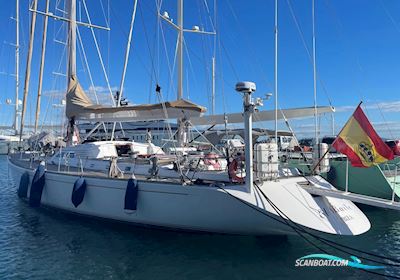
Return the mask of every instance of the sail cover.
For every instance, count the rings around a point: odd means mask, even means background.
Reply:
[[[75,120],[114,122],[141,121],[149,120],[178,119],[178,118],[189,119],[195,117],[200,117],[206,110],[206,108],[195,104],[189,101],[183,99],[175,101],[167,102],[156,104],[151,104],[116,107],[108,107],[93,104],[82,88],[77,79],[76,76],[70,78],[68,91],[66,98],[66,116],[69,118],[75,118]]]

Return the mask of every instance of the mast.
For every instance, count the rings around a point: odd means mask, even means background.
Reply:
[[[177,100],[181,100],[183,97],[183,66],[184,62],[183,55],[183,47],[184,33],[189,32],[201,34],[216,35],[215,30],[211,32],[200,30],[198,26],[193,26],[192,30],[184,29],[183,23],[184,21],[184,11],[183,0],[177,0],[178,16],[177,24],[173,23],[166,11],[162,16],[159,12],[159,16],[166,22],[171,25],[174,29],[178,31],[177,52]],[[187,128],[185,124],[185,120],[181,118],[177,120],[178,129],[177,134],[178,146],[182,147],[186,142],[187,132]]]
[[[212,59],[212,112],[211,112],[213,116],[215,113],[215,56],[213,56]]]
[[[212,112],[211,112],[214,116],[215,112],[215,64],[217,48],[217,36],[214,36],[214,45],[212,61],[212,92],[211,90],[212,98]],[[214,0],[214,23],[213,21],[214,32],[216,31],[217,27],[217,0]]]
[[[245,168],[246,172],[245,181],[245,185],[247,192],[251,192],[253,185],[253,149],[252,126],[252,118],[257,104],[254,103],[252,97],[252,93],[256,91],[256,87],[255,83],[251,82],[238,82],[236,85],[236,91],[237,91],[243,94],[243,108],[244,122],[245,130],[244,128],[245,152]]]
[[[183,97],[183,32],[184,34],[183,25],[183,0],[178,0],[178,38],[177,61],[178,65],[177,70],[177,80],[178,78],[177,87],[177,100],[181,100]],[[177,132],[178,140],[178,146],[182,147],[186,141],[186,135],[184,122],[181,118],[177,120],[178,128],[178,134]]]
[[[67,7],[68,19],[69,19],[68,24],[68,69],[67,73],[68,81],[68,89],[70,85],[70,79],[74,77],[75,79],[76,77],[76,0],[69,0],[68,3]]]
[[[213,48],[212,67],[212,113],[214,116],[215,112],[215,100],[216,80],[215,72],[216,68],[216,50],[217,36],[214,36],[213,44]],[[217,19],[216,21],[217,13],[217,0],[214,0],[213,6],[214,8],[214,14],[213,25],[214,31],[216,31]]]
[[[19,106],[18,102],[19,96],[19,0],[16,0],[16,15],[15,19],[16,27],[16,33],[15,54],[15,108],[14,123],[14,127],[15,135],[18,135],[18,118]]]
[[[274,68],[275,66],[274,72],[275,100],[275,143],[278,144],[278,0],[275,0],[275,63]]]
[[[20,143],[22,139],[24,125],[25,117],[29,87],[32,57],[34,36],[35,31],[36,19],[36,13],[34,12],[33,11],[32,16],[30,30],[30,35],[28,51],[27,57],[26,74],[25,76],[24,91],[22,109],[21,121],[20,128]],[[34,0],[33,5],[33,9],[37,11],[37,0]]]
[[[179,27],[178,34],[178,48],[177,52],[178,66],[177,72],[178,78],[177,99],[179,100],[183,98],[183,36],[184,32],[183,21],[183,0],[178,0],[178,29]]]
[[[34,133],[36,134],[37,132],[40,113],[41,96],[42,90],[43,73],[44,69],[46,47],[47,35],[48,18],[47,14],[49,13],[49,0],[46,0],[46,14],[44,17],[44,22],[42,42],[42,49],[40,66],[39,79],[38,89],[37,96],[36,113],[35,120]]]
[[[317,99],[316,70],[316,48],[315,27],[315,0],[312,0],[312,41],[313,71],[313,81],[314,101],[314,108],[315,120],[314,118],[315,124],[315,143],[319,145],[318,132],[318,126],[317,105]]]
[[[76,69],[76,0],[69,0],[67,5],[68,23],[68,55],[67,78],[67,91],[71,87],[71,83],[77,82]],[[68,124],[67,140],[68,144],[73,145],[74,140],[75,128],[75,122],[74,118],[70,118]]]

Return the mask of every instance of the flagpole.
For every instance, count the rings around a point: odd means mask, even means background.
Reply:
[[[350,120],[351,118],[348,119],[348,120],[342,128],[336,138],[333,142],[329,147],[327,151],[326,151],[322,157],[320,157],[317,163],[313,168],[311,173],[313,174],[317,168],[320,164],[322,160],[331,150],[331,148],[335,142],[336,142],[343,130],[346,126]],[[360,101],[360,102],[356,108],[351,116],[353,116],[356,110],[360,107],[363,102],[364,101]]]

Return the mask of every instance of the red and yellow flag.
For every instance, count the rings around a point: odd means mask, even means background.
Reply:
[[[362,109],[361,102],[332,145],[337,151],[346,155],[354,167],[368,167],[385,162],[394,158],[393,152],[383,141],[378,135],[367,118]]]

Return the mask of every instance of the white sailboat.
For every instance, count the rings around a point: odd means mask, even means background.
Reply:
[[[254,83],[248,82],[237,83],[236,88],[243,96],[244,108],[242,119],[245,127],[245,159],[225,160],[227,167],[216,170],[207,170],[181,166],[182,158],[179,154],[163,163],[166,158],[165,154],[155,152],[156,147],[150,146],[154,151],[144,150],[140,143],[109,141],[74,145],[74,123],[79,120],[113,121],[154,120],[173,118],[179,119],[183,125],[192,119],[200,121],[205,108],[182,99],[153,105],[140,105],[125,107],[105,107],[93,105],[80,86],[76,75],[75,54],[76,5],[75,0],[69,0],[69,72],[69,82],[66,113],[70,121],[69,136],[70,146],[65,149],[70,156],[66,157],[59,151],[58,156],[46,161],[36,159],[31,156],[17,154],[9,156],[9,164],[11,175],[19,189],[19,195],[28,199],[31,206],[44,206],[82,215],[133,224],[183,230],[246,235],[293,234],[299,229],[309,229],[331,234],[348,235],[359,235],[369,230],[371,224],[359,208],[349,200],[310,195],[302,186],[311,185],[326,189],[335,188],[318,175],[304,177],[295,169],[282,168],[278,166],[277,146],[273,143],[259,143],[254,146],[255,154],[253,157],[252,118],[256,107],[261,106],[260,102],[253,100],[252,95],[256,88]],[[183,30],[183,0],[178,0],[180,18],[177,25]],[[244,174],[239,174],[241,170],[237,161],[245,163]],[[129,146],[127,152],[122,153],[118,146]],[[124,167],[132,167],[129,172]]]

